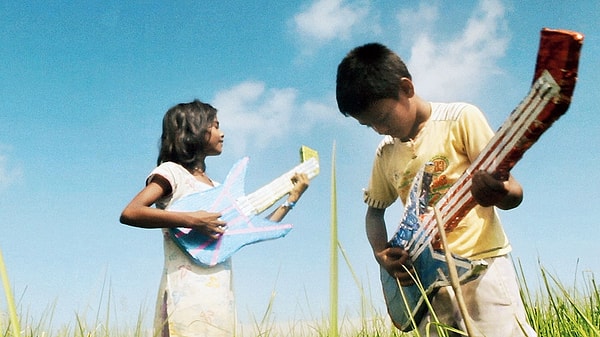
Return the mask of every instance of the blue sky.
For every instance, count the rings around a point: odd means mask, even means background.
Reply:
[[[296,228],[285,238],[247,247],[234,256],[234,275],[238,312],[243,322],[262,317],[274,292],[273,319],[280,320],[320,319],[328,311],[330,192],[332,145],[336,142],[339,240],[374,306],[384,312],[377,267],[364,234],[362,188],[366,185],[379,135],[338,113],[334,97],[336,65],[350,49],[367,42],[380,41],[398,52],[408,62],[420,96],[431,101],[469,101],[483,109],[494,129],[498,127],[530,89],[541,27],[572,29],[586,34],[572,107],[524,157],[512,172],[525,188],[525,200],[520,207],[500,215],[530,284],[538,282],[538,262],[569,285],[587,274],[600,272],[597,256],[600,228],[593,204],[600,196],[595,175],[600,141],[597,102],[600,79],[600,27],[597,22],[599,1],[422,1],[418,2],[317,0],[295,2],[213,1],[106,1],[82,4],[57,1],[5,1],[0,4],[0,227],[0,244],[17,298],[23,310],[37,317],[52,307],[54,326],[75,322],[74,314],[94,318],[100,302],[104,282],[110,289],[117,321],[134,319],[142,306],[150,322],[162,265],[161,233],[119,225],[119,212],[143,186],[145,176],[154,167],[162,116],[171,105],[198,98],[216,106],[225,136],[225,153],[207,161],[209,175],[221,182],[233,163],[242,156],[251,156],[246,185],[251,192],[296,165],[301,143],[319,150],[322,171],[288,219]],[[360,316],[360,293],[343,260],[340,265],[341,311],[348,316]],[[390,230],[394,229],[401,213],[400,204],[387,213]]]

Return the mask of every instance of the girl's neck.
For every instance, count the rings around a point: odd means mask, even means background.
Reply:
[[[201,165],[196,165],[191,168],[190,171],[192,174],[200,172],[200,173],[204,173],[206,170],[206,166],[203,162]]]
[[[195,178],[197,180],[201,182],[205,183],[209,185],[214,186],[214,185],[212,181],[208,176],[205,171],[206,166],[204,164],[200,166],[197,166],[189,171]]]
[[[193,174],[196,172],[200,172],[204,173],[206,170],[205,157],[200,157],[202,158],[197,158],[196,162],[192,165],[190,167],[189,171]]]

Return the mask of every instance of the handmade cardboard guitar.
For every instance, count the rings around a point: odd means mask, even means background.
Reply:
[[[223,184],[209,190],[189,195],[175,202],[169,207],[168,211],[191,211],[202,210],[221,213],[221,219],[227,223],[227,228],[225,232],[218,240],[214,240],[195,230],[188,228],[173,228],[168,230],[174,242],[196,263],[205,266],[213,266],[223,262],[244,246],[263,241],[283,237],[292,229],[292,225],[272,222],[259,215],[292,190],[293,186],[291,179],[296,173],[304,173],[312,180],[319,172],[318,152],[303,145],[300,150],[302,163],[265,186],[250,194],[245,195],[244,182],[246,170],[249,158],[245,157],[237,162],[229,172]]]

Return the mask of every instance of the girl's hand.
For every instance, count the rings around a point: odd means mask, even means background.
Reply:
[[[297,202],[305,191],[309,187],[310,181],[307,175],[303,173],[296,173],[291,179],[293,184],[293,188],[289,195],[287,200],[290,202]]]
[[[225,232],[226,228],[226,223],[220,219],[221,213],[208,212],[204,211],[197,211],[188,213],[190,225],[186,227],[196,230],[205,235],[215,240],[219,239],[221,235]]]
[[[291,179],[293,187],[288,196],[286,201],[291,207],[285,207],[285,205],[282,205],[276,208],[267,218],[271,221],[276,222],[280,222],[284,218],[295,202],[296,202],[300,199],[301,195],[305,192],[309,185],[310,180],[306,174],[302,174],[296,173]]]

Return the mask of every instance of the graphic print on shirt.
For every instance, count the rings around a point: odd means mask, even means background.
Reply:
[[[440,155],[438,155],[433,157],[430,161],[433,165],[433,179],[430,187],[431,191],[429,205],[434,205],[446,192],[450,188],[452,184],[448,182],[447,176],[443,173],[447,169],[449,165],[449,161],[447,157]]]
[[[412,181],[414,176],[414,172],[409,168],[403,172],[398,171],[394,172],[393,179],[392,183],[396,186],[396,191],[400,191],[400,195],[407,195],[410,188],[412,184]]]

